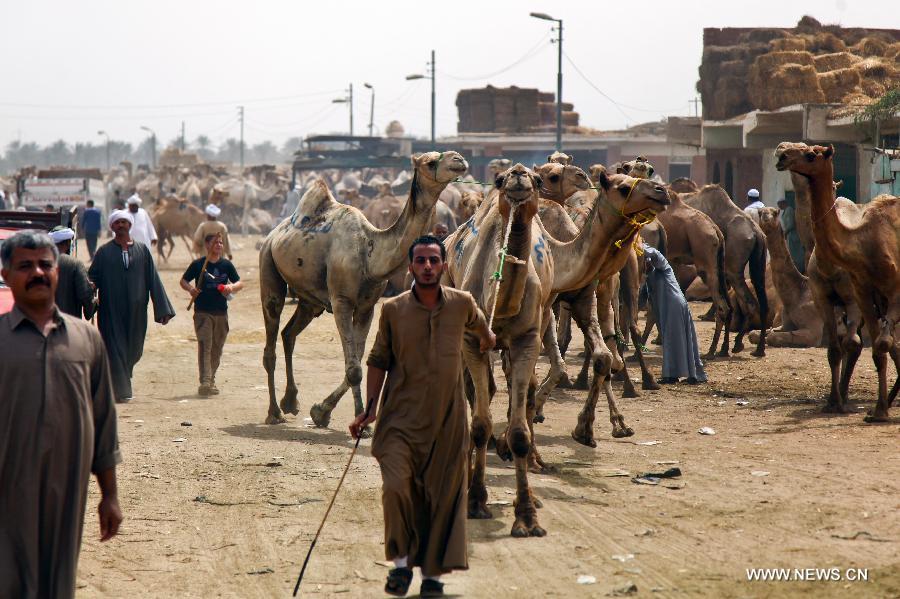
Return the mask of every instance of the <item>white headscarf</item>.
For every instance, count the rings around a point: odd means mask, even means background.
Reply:
[[[75,232],[70,228],[62,228],[50,232],[49,234],[55,245],[68,240],[72,240],[75,236]]]
[[[130,222],[133,227],[134,223],[134,217],[129,211],[125,210],[115,210],[110,213],[108,220],[108,225],[111,229],[113,223],[118,220],[124,219]]]
[[[136,193],[134,194],[128,198],[126,203],[130,205],[133,204],[140,206],[142,205],[142,201],[140,197]]]
[[[210,204],[206,206],[205,211],[206,214],[214,218],[218,217],[221,213],[221,209],[214,204]]]

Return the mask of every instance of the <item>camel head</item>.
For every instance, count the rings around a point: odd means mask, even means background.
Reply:
[[[816,145],[812,146],[802,143],[781,142],[775,149],[776,169],[780,171],[788,170],[808,177],[821,171],[822,166],[832,159],[834,151],[832,144],[826,147]]]
[[[488,164],[488,170],[491,176],[496,178],[500,174],[504,172],[512,166],[512,162],[508,159],[502,158],[492,159]]]
[[[542,186],[540,190],[543,197],[561,204],[574,193],[591,188],[591,181],[580,167],[551,161],[541,166],[533,165],[533,171],[542,178]]]
[[[221,205],[225,203],[230,192],[214,187],[211,191],[209,197],[209,203],[217,205]]]
[[[671,203],[666,188],[648,179],[632,177],[624,174],[607,175],[603,174],[598,182],[602,192],[611,206],[619,213],[628,218],[633,218],[639,215],[649,217],[664,210]]]
[[[607,170],[605,166],[601,164],[594,164],[589,167],[590,177],[591,181],[594,185],[598,185],[601,175],[607,175]]]
[[[446,184],[465,174],[468,169],[468,164],[460,154],[454,151],[439,152],[433,151],[412,156],[412,165],[420,180],[430,180],[442,184]]]
[[[484,194],[478,191],[463,191],[459,202],[460,220],[465,221],[469,219],[475,212],[484,200]]]
[[[699,191],[699,188],[693,180],[685,177],[680,177],[673,180],[669,183],[669,187],[674,191],[678,193],[691,193]]]
[[[517,162],[513,167],[498,175],[495,180],[495,186],[500,192],[500,212],[505,219],[509,217],[511,207],[515,207],[521,218],[530,220],[537,212],[539,196],[539,191],[542,185],[541,177]]]
[[[556,163],[564,165],[572,165],[573,157],[564,153],[556,151],[548,157],[547,161],[550,163]]]
[[[648,162],[646,158],[642,156],[638,156],[633,160],[621,163],[615,171],[620,174],[626,174],[636,178],[641,178],[648,179],[652,177],[654,172],[653,166]]]
[[[762,230],[767,236],[776,232],[777,230],[780,234],[780,223],[778,217],[779,212],[778,208],[767,207],[758,209],[759,221],[759,225]]]

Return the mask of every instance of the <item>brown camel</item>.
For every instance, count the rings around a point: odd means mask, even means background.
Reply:
[[[509,427],[497,443],[499,454],[511,453],[515,457],[517,483],[516,520],[512,532],[513,536],[545,535],[538,524],[527,479],[528,456],[534,452],[532,424],[536,406],[527,400],[534,388],[533,375],[542,336],[552,322],[550,309],[556,293],[587,287],[593,278],[608,276],[622,267],[612,256],[625,253],[621,248],[609,242],[617,232],[629,244],[638,230],[621,217],[600,222],[599,205],[610,206],[610,210],[624,211],[632,219],[644,211],[664,209],[665,195],[662,188],[656,189],[649,183],[621,175],[600,181],[611,202],[598,202],[594,212],[599,227],[587,226],[571,242],[562,243],[549,236],[539,220],[532,219],[538,208],[539,177],[518,164],[497,179],[498,194],[489,196],[490,207],[483,207],[469,222],[448,238],[449,254],[448,282],[471,293],[487,312],[493,301],[493,287],[485,274],[496,268],[499,245],[510,218],[509,256],[504,267],[503,284],[496,296],[498,314],[494,326],[499,346],[507,352],[507,379],[510,392]],[[484,479],[486,443],[491,434],[489,358],[476,352],[470,342],[464,355],[475,387],[472,436],[476,450],[469,496],[469,511],[471,517],[488,517]],[[605,388],[611,411],[615,409],[609,378],[612,365],[612,354],[599,337],[592,342],[598,375],[572,437],[592,441],[592,425],[601,384]],[[629,434],[619,415],[619,422],[614,422],[614,436]],[[609,273],[598,272],[598,263],[615,268]],[[557,353],[552,359],[561,361]]]
[[[693,193],[699,191],[699,186],[691,179],[684,177],[680,177],[671,181],[668,186],[676,193]]]
[[[768,345],[776,347],[816,347],[822,342],[823,322],[815,306],[808,278],[799,272],[790,256],[778,216],[778,210],[774,208],[763,208],[759,210],[760,226],[766,236],[773,282],[782,304],[782,329],[770,332],[767,336]]]
[[[735,290],[737,303],[741,304],[742,314],[759,313],[759,322],[768,322],[768,301],[765,286],[766,248],[764,235],[752,218],[735,205],[724,189],[717,185],[707,185],[695,193],[685,194],[681,197],[685,203],[708,215],[721,231],[725,241],[725,275],[729,286]],[[736,353],[744,350],[742,340],[748,329],[744,322],[737,330],[732,351]],[[750,354],[760,358],[765,355],[765,331],[762,331],[756,349]],[[756,294],[751,293],[745,279],[745,268],[749,266],[750,280]],[[727,344],[723,344],[718,355],[728,356]]]
[[[810,187],[811,215],[815,245],[815,254],[844,269],[850,277],[853,294],[867,330],[872,340],[872,352],[879,379],[876,408],[865,418],[869,422],[882,422],[889,420],[889,409],[898,391],[899,377],[889,395],[887,384],[887,355],[891,356],[896,367],[900,372],[900,347],[897,336],[900,317],[900,197],[882,195],[863,206],[851,209],[834,198],[833,175],[833,146],[824,147],[782,143],[776,148],[777,169],[793,171],[806,177]],[[838,411],[845,411],[842,403],[833,407]]]
[[[681,195],[670,188],[668,193],[670,206],[656,218],[665,226],[667,240],[666,249],[666,258],[674,267],[692,264],[711,295],[716,316],[716,327],[711,345],[705,357],[709,359],[713,358],[723,329],[724,333],[723,346],[727,348],[729,343],[729,326],[732,310],[728,297],[725,273],[725,244],[724,237],[719,229],[709,216],[684,202]],[[645,342],[652,324],[652,310],[648,315],[648,321],[643,338]]]
[[[620,174],[609,176],[602,172],[597,185],[601,192],[578,235],[572,242],[563,243],[551,237],[548,241],[557,265],[557,278],[576,272],[586,264],[591,267],[578,286],[566,286],[558,281],[554,282],[554,293],[565,294],[577,324],[585,334],[587,342],[586,365],[593,364],[594,374],[586,404],[579,418],[579,423],[572,435],[575,441],[594,447],[592,422],[600,385],[606,390],[614,436],[621,436],[629,431],[619,415],[609,385],[609,373],[625,367],[615,344],[616,332],[613,301],[618,295],[618,275],[628,260],[634,256],[633,242],[650,214],[661,212],[668,204],[665,190],[654,183]],[[542,193],[552,200],[563,203],[570,190],[563,186],[545,185]],[[614,363],[609,367],[599,361],[597,342],[606,343]],[[560,175],[578,167],[544,165],[543,172],[552,174],[555,169]],[[598,318],[602,338],[598,339],[592,318]],[[645,382],[656,383],[644,365]],[[539,396],[537,409],[540,414],[545,396]],[[593,282],[600,280],[595,295]],[[579,378],[588,379],[585,370]],[[579,178],[572,187],[581,186]]]
[[[159,238],[157,249],[160,258],[167,262],[175,246],[174,238],[179,237],[183,240],[191,256],[194,256],[192,245],[193,241],[193,236],[199,225],[207,219],[205,213],[200,209],[184,199],[168,197],[160,199],[153,211],[151,218]],[[169,246],[168,254],[164,248],[168,242]]]
[[[292,355],[297,335],[316,317],[326,310],[333,313],[340,337],[345,361],[345,379],[322,403],[311,406],[310,414],[317,426],[327,426],[332,411],[348,388],[352,388],[357,415],[364,409],[360,389],[362,377],[361,360],[375,305],[383,292],[389,275],[405,262],[409,245],[425,231],[438,197],[449,182],[466,171],[467,163],[457,152],[427,152],[414,158],[414,175],[407,202],[399,219],[385,231],[374,228],[358,209],[337,203],[323,181],[319,180],[305,193],[293,215],[279,224],[265,239],[260,252],[260,290],[266,330],[266,343],[263,360],[267,375],[269,397],[268,424],[284,422],[282,411],[298,414],[297,388],[292,367]],[[282,332],[287,378],[286,389],[280,408],[275,399],[275,342],[288,285],[295,291],[299,299],[296,310]]]

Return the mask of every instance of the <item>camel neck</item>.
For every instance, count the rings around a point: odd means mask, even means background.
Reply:
[[[837,211],[833,182],[833,166],[830,161],[826,161],[821,172],[808,177],[810,193],[810,210],[816,247],[821,247],[828,260],[840,260],[842,249],[846,242],[847,228],[840,221]]]
[[[368,274],[371,278],[385,279],[407,259],[409,247],[415,239],[423,234],[432,215],[439,196],[447,184],[420,176],[417,170],[413,177],[407,202],[397,220],[388,228],[383,230],[375,229],[371,235],[372,244],[368,248],[369,253]]]
[[[783,302],[786,306],[797,306],[801,300],[800,294],[807,283],[807,279],[797,269],[790,255],[784,235],[780,226],[766,233],[772,274],[775,285]]]

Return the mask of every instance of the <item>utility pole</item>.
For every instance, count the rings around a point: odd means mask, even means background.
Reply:
[[[185,121],[181,121],[181,139],[180,143],[182,154],[185,150]]]
[[[370,118],[369,121],[369,137],[373,137],[374,108],[375,102],[375,91],[373,86],[368,83],[364,83],[365,87],[371,90]]]
[[[557,85],[557,91],[556,98],[557,102],[556,111],[556,151],[562,151],[562,91],[563,87],[562,68],[563,44],[563,20],[554,18],[544,13],[531,12],[530,16],[543,20],[556,21],[558,36],[555,42],[558,46],[558,62]]]
[[[145,126],[141,126],[140,129],[149,132],[151,135],[151,168],[155,170],[156,168],[156,136],[155,131]]]
[[[431,80],[431,139],[432,147],[435,147],[435,131],[436,101],[435,80],[435,51],[431,50],[431,60],[428,64],[428,75],[416,74],[407,75],[405,80],[414,80],[430,78]]]
[[[240,127],[240,165],[242,172],[244,167],[244,106],[238,106],[239,113]]]
[[[698,108],[700,101],[699,97],[695,97],[695,99],[689,101],[689,104],[693,104],[694,106],[694,115],[695,117],[699,117],[699,110]]]
[[[353,101],[353,86],[351,82],[349,85],[349,103],[350,125],[350,136],[352,137],[354,134],[354,129],[353,114],[354,110]]]
[[[108,134],[104,130],[98,131],[98,135],[104,135],[106,138],[106,171],[108,172],[110,169],[110,139]]]

